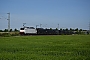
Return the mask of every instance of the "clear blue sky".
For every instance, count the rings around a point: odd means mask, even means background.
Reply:
[[[23,26],[21,25],[24,23],[26,23],[26,26],[34,26],[42,24],[42,27],[47,28],[57,28],[57,27],[59,23],[59,28],[74,28],[85,29],[89,29],[90,16],[90,0],[0,0],[0,29],[7,29],[8,21],[6,20],[8,16],[7,13],[10,12],[11,27],[12,29],[16,28],[18,29]]]

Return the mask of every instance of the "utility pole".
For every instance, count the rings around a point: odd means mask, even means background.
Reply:
[[[25,24],[27,23],[23,23],[23,27],[25,27]]]
[[[58,31],[59,29],[59,23],[58,25]]]
[[[89,23],[89,34],[90,32],[90,21]]]
[[[38,25],[36,25],[36,30],[37,28],[37,26],[40,26]]]
[[[8,20],[7,18],[8,22],[8,33],[10,30],[10,13],[6,13],[8,14]]]
[[[40,23],[40,29],[41,27],[42,23],[41,25]]]

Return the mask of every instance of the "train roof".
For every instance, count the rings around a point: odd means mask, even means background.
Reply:
[[[19,29],[26,29],[24,28],[31,29],[36,29],[33,27],[24,27]]]

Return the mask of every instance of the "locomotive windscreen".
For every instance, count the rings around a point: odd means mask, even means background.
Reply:
[[[20,30],[24,30],[24,28],[20,28]]]

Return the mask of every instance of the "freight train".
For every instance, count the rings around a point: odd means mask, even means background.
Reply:
[[[73,31],[69,31],[68,29],[68,31],[64,30],[52,29],[50,29],[38,28],[35,29],[34,27],[22,27],[24,28],[20,28],[20,35],[62,35],[60,34],[68,35],[73,34]]]
[[[55,29],[52,30],[50,29],[36,28],[36,29],[33,27],[23,27],[25,28],[20,28],[20,35],[55,35],[59,33],[59,31]]]
[[[80,34],[82,32],[78,32],[74,30],[63,29],[57,30],[59,29],[49,29],[45,28],[47,29],[42,28],[38,28],[30,27],[25,27],[25,26],[22,28],[20,28],[20,35],[69,35],[76,34]],[[87,33],[88,35],[87,30],[85,34]],[[84,32],[83,31],[83,33],[84,33]]]

